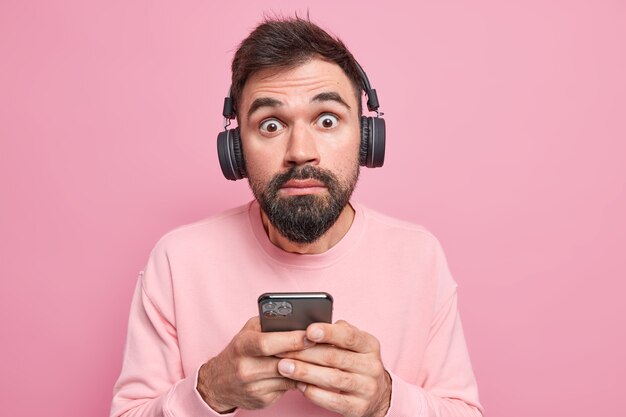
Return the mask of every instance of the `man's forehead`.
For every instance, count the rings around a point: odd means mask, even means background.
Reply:
[[[264,69],[251,75],[246,83],[242,92],[242,103],[243,107],[249,106],[251,102],[263,96],[314,95],[323,90],[328,91],[333,91],[342,96],[349,95],[353,88],[351,81],[337,64],[319,59],[314,58],[300,65],[287,68],[274,68]],[[344,98],[349,100],[349,96]]]

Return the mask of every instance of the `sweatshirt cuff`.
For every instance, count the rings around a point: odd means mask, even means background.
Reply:
[[[221,414],[215,411],[205,403],[197,390],[197,385],[198,375],[200,366],[192,377],[188,377],[176,383],[165,402],[165,407],[167,415],[173,417],[226,417],[233,416],[237,413],[237,409],[231,413]]]
[[[385,417],[403,417],[410,416],[419,417],[423,416],[423,412],[425,399],[423,394],[420,388],[406,382],[390,371],[386,371],[390,374],[392,381],[392,389],[390,406]]]

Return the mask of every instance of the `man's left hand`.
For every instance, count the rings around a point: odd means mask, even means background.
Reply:
[[[319,406],[347,417],[382,417],[386,415],[391,400],[391,378],[384,368],[380,354],[380,342],[373,336],[341,320],[334,324],[316,323],[308,326],[306,338],[318,344],[308,349],[279,355],[282,359],[278,365],[279,372],[286,377],[299,382],[298,387],[306,398]]]

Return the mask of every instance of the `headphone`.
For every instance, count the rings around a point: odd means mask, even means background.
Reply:
[[[363,81],[363,90],[368,97],[367,104],[368,110],[377,112],[375,117],[361,116],[361,124],[360,128],[361,136],[359,155],[359,165],[371,168],[381,167],[384,162],[386,131],[385,120],[380,116],[384,114],[378,111],[379,105],[376,90],[372,88],[368,78],[362,67],[355,61]],[[223,112],[224,120],[224,131],[218,134],[217,143],[218,158],[223,175],[229,180],[237,180],[247,177],[239,127],[228,129],[230,123],[236,116],[230,89],[228,95],[224,100]]]

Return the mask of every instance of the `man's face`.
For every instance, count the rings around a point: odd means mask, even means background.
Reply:
[[[359,170],[360,119],[356,94],[349,79],[337,64],[315,58],[293,69],[268,69],[253,74],[245,84],[238,112],[244,154],[250,187],[273,226],[284,236],[295,243],[313,243],[333,225],[348,202],[357,181]]]

